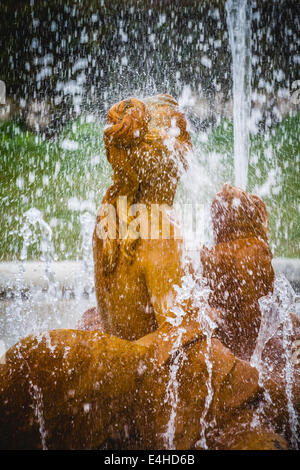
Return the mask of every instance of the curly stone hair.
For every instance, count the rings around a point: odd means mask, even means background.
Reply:
[[[231,241],[240,238],[246,238],[250,236],[258,237],[267,243],[268,239],[268,223],[266,206],[262,200],[256,195],[245,192],[239,188],[233,187],[229,184],[225,184],[220,192],[216,195],[211,208],[215,241],[217,243],[222,243]]]

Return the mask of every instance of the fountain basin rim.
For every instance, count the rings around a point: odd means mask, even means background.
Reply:
[[[23,264],[24,272],[20,275],[21,264],[16,262],[4,262],[0,263],[0,295],[17,289],[20,282],[24,290],[33,290],[35,289],[48,290],[50,282],[48,277],[45,272],[46,266],[46,262],[34,261],[30,261]],[[93,276],[93,266],[88,266],[82,261],[63,261],[61,262],[52,262],[49,266],[51,274],[57,287],[62,290],[75,290],[79,287],[84,291],[92,292],[94,283]],[[294,258],[274,258],[272,263],[276,274],[284,274],[297,292],[300,292],[300,259]]]

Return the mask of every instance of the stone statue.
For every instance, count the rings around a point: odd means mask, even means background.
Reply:
[[[204,248],[201,253],[201,259],[203,267],[203,275],[208,281],[212,291],[210,296],[209,303],[220,312],[219,322],[227,326],[222,329],[222,342],[241,358],[249,360],[254,350],[260,325],[260,311],[258,299],[272,292],[274,279],[274,271],[271,263],[272,254],[268,245],[267,230],[267,215],[266,208],[262,200],[256,196],[226,184],[220,193],[216,195],[211,208],[215,242],[217,244],[210,250]]]
[[[98,331],[54,330],[38,337],[29,337],[19,342],[7,352],[6,364],[0,366],[0,449],[94,449],[98,448],[149,449],[173,448],[178,449],[208,448],[213,449],[266,449],[287,448],[287,443],[282,435],[282,429],[286,422],[282,397],[273,383],[270,388],[273,402],[276,406],[275,420],[270,415],[267,428],[259,424],[255,427],[251,426],[257,408],[261,402],[256,370],[247,363],[238,359],[215,338],[209,342],[199,329],[199,323],[186,316],[181,327],[184,332],[179,343],[177,339],[178,328],[166,323],[149,337],[133,342],[117,338]],[[172,401],[167,400],[170,377],[170,369],[179,355],[184,355],[184,360],[180,362],[177,375],[178,387],[177,412],[173,423],[172,418]],[[211,385],[212,400],[208,407],[206,400],[209,370],[206,358],[207,353],[213,370]],[[203,438],[206,421],[214,424]],[[170,437],[168,432],[170,418],[173,429]],[[272,422],[274,431],[269,431]]]
[[[218,326],[216,336],[238,357],[247,360],[260,355],[259,366],[263,375],[273,379],[284,395],[291,394],[289,406],[294,417],[294,433],[299,436],[300,430],[300,361],[298,360],[300,340],[300,319],[291,310],[295,300],[291,293],[274,292],[274,271],[271,263],[272,254],[268,244],[268,224],[266,207],[260,198],[227,184],[216,196],[211,207],[215,241],[215,246],[211,249],[204,248],[200,254],[203,267],[203,275],[207,280],[211,291],[209,302],[218,314],[214,318]],[[268,309],[263,319],[259,302],[263,297]],[[287,295],[282,301],[279,295]],[[282,318],[278,315],[281,308]],[[289,381],[291,389],[287,391]],[[281,291],[287,286],[283,285]]]
[[[191,149],[190,136],[186,128],[186,121],[175,100],[170,95],[159,95],[142,101],[135,99],[126,100],[113,106],[108,113],[107,124],[104,135],[107,157],[113,168],[113,183],[104,197],[102,204],[112,204],[116,209],[116,238],[111,238],[109,233],[105,240],[98,236],[97,229],[102,217],[98,214],[93,239],[97,309],[93,312],[88,312],[84,319],[84,327],[88,328],[91,322],[93,329],[97,323],[94,317],[98,317],[98,325],[106,332],[128,340],[136,340],[156,329],[166,318],[168,311],[168,302],[172,303],[174,297],[173,284],[179,284],[183,273],[181,266],[181,241],[174,238],[174,225],[170,223],[171,234],[169,239],[162,239],[162,222],[155,228],[152,223],[146,229],[149,233],[157,228],[159,232],[155,239],[135,238],[128,233],[121,235],[122,224],[127,223],[135,217],[127,217],[127,209],[134,204],[144,205],[151,221],[150,208],[151,204],[159,205],[163,212],[162,217],[167,218],[168,207],[172,206],[180,174],[185,166],[185,153]],[[127,196],[125,210],[121,211],[119,203],[120,198]]]
[[[285,449],[289,445],[284,436],[288,418],[286,411],[286,398],[278,384],[269,377],[266,381],[272,408],[258,383],[258,371],[232,352],[213,331],[206,330],[200,320],[210,322],[219,316],[219,312],[201,301],[198,309],[190,299],[177,299],[174,286],[180,288],[184,272],[182,265],[182,240],[176,236],[176,225],[169,222],[170,238],[164,237],[163,220],[170,222],[169,210],[172,205],[179,176],[185,165],[186,153],[192,148],[185,118],[174,99],[167,94],[142,100],[130,99],[114,105],[109,112],[104,136],[107,155],[114,172],[113,183],[104,197],[108,215],[99,210],[93,237],[97,307],[86,312],[78,330],[57,330],[21,340],[7,352],[5,364],[0,366],[0,448],[61,449],[129,448],[156,449]],[[157,237],[147,239],[134,229],[137,215],[131,208],[133,204],[144,204],[147,216],[151,204],[163,204],[162,218],[149,224],[147,231],[156,230]],[[256,419],[262,405],[267,423]],[[120,197],[125,197],[125,211],[120,204]],[[176,308],[183,312],[179,319],[175,314]],[[258,200],[258,214],[264,214]]]

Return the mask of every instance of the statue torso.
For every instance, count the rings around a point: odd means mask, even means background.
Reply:
[[[113,273],[109,276],[105,276],[102,271],[101,262],[101,254],[103,246],[103,240],[96,239],[95,242],[94,252],[95,268],[95,282],[97,303],[97,307],[102,329],[107,333],[129,340],[136,340],[145,335],[154,331],[157,327],[153,308],[150,300],[146,283],[139,261],[136,258],[132,263],[128,261],[121,251],[119,254],[119,259],[116,267]]]

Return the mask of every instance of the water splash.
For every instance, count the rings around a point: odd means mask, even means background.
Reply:
[[[54,274],[50,268],[50,264],[53,258],[54,249],[52,242],[52,231],[49,225],[45,222],[41,213],[36,208],[32,208],[24,213],[24,221],[21,229],[21,233],[23,241],[21,252],[21,258],[15,287],[13,290],[13,301],[9,302],[7,309],[5,329],[5,334],[9,339],[9,343],[13,344],[21,338],[45,328],[51,316],[55,314],[55,301],[57,293],[57,286]],[[24,291],[25,279],[24,281],[25,266],[28,256],[28,250],[32,244],[39,244],[41,253],[41,260],[45,265],[44,276],[48,286],[47,297],[52,300],[52,308],[47,314],[47,318],[42,319],[40,312],[34,312],[31,308],[27,309],[24,307],[27,301],[30,303],[34,300],[38,302],[37,294],[33,288],[30,292]]]
[[[202,276],[202,267],[197,269],[197,275],[186,274],[184,285],[185,298],[193,299],[193,307],[197,308],[198,314],[199,329],[206,337],[206,341],[205,364],[207,369],[208,375],[206,382],[207,393],[205,399],[204,408],[200,420],[200,440],[195,444],[203,449],[208,449],[206,438],[206,432],[209,426],[215,423],[208,421],[208,415],[213,399],[214,392],[212,382],[213,365],[211,360],[212,340],[213,334],[217,326],[208,313],[209,297],[211,292]],[[189,253],[184,253],[183,261],[186,267],[188,267],[190,262],[189,257]]]
[[[44,221],[42,213],[36,208],[32,208],[24,213],[24,223],[21,229],[21,233],[23,241],[23,244],[21,252],[21,260],[26,261],[28,257],[28,249],[33,243],[38,243],[38,237],[36,228],[39,227],[41,232],[41,239],[40,246],[42,254],[40,258],[48,263],[51,261],[51,254],[53,253],[52,236],[52,230],[50,226]]]
[[[233,111],[234,121],[234,151],[235,173],[235,185],[246,190],[248,174],[249,144],[249,128],[251,104],[251,25],[252,13],[251,0],[227,0],[226,6],[227,16],[227,21],[232,57],[233,95],[234,107]]]
[[[173,450],[176,449],[174,441],[175,437],[176,427],[176,422],[177,410],[179,398],[178,392],[179,384],[177,377],[177,375],[184,362],[187,358],[183,350],[179,350],[181,342],[183,331],[180,327],[177,332],[177,336],[174,342],[171,352],[171,356],[176,354],[178,352],[173,362],[171,363],[169,371],[170,378],[167,386],[165,398],[164,403],[171,403],[171,409],[166,431],[163,436],[166,450],[167,449]]]
[[[21,256],[15,276],[8,281],[6,286],[7,292],[6,299],[2,301],[5,313],[0,324],[0,336],[4,341],[7,349],[20,339],[32,334],[38,335],[51,329],[60,328],[74,328],[82,314],[90,305],[93,300],[94,293],[93,284],[93,269],[91,239],[94,217],[89,213],[85,212],[80,214],[81,232],[81,248],[83,255],[82,263],[76,267],[76,274],[72,275],[70,283],[62,278],[69,275],[68,269],[74,269],[74,263],[63,266],[55,264],[56,257],[52,230],[45,220],[42,213],[34,207],[23,214],[20,232],[22,237]],[[38,262],[29,263],[28,258],[33,247],[40,253]]]
[[[40,436],[41,438],[42,450],[48,450],[47,443],[47,433],[43,409],[43,398],[41,389],[36,385],[33,384],[31,380],[29,382],[30,388],[30,392],[32,396],[34,402],[32,406],[37,420],[38,421]]]
[[[298,443],[297,428],[299,427],[297,413],[294,406],[293,392],[294,374],[294,366],[292,358],[292,337],[293,333],[292,314],[297,315],[297,297],[293,289],[285,276],[281,275],[275,279],[273,293],[259,299],[259,303],[262,316],[260,328],[255,349],[250,362],[252,366],[256,367],[259,373],[259,383],[264,389],[265,399],[271,404],[271,398],[266,387],[264,387],[265,381],[269,376],[269,371],[262,358],[265,347],[268,342],[278,331],[282,326],[282,344],[284,352],[285,365],[284,369],[285,379],[285,389],[287,400],[287,408],[289,419],[289,423],[291,434],[291,444],[293,448],[298,449]],[[259,409],[259,413],[264,413],[263,409]]]
[[[206,438],[206,432],[209,425],[210,424],[207,418],[210,407],[212,403],[214,391],[212,385],[212,374],[213,370],[212,363],[210,357],[211,356],[212,338],[216,325],[207,315],[204,308],[201,317],[201,325],[206,324],[202,331],[205,333],[207,340],[207,347],[205,355],[205,363],[207,368],[208,374],[208,378],[206,384],[207,389],[207,393],[205,399],[205,403],[203,412],[200,420],[201,436],[200,440],[197,442],[197,446],[200,445],[202,449],[208,449]]]
[[[183,257],[183,265],[186,267],[181,286],[173,286],[177,294],[175,304],[171,310],[174,315],[167,320],[176,328],[176,333],[173,339],[174,343],[172,348],[171,355],[178,353],[170,366],[169,375],[169,380],[166,392],[165,403],[170,403],[171,407],[169,420],[167,426],[166,431],[163,436],[166,448],[170,449],[174,449],[174,441],[176,430],[176,419],[179,399],[178,390],[179,386],[178,377],[178,373],[184,362],[187,358],[184,350],[179,350],[184,329],[180,326],[184,317],[188,314],[182,306],[188,301],[192,299],[192,304],[198,311],[199,330],[206,336],[207,346],[205,354],[205,363],[207,368],[208,376],[206,383],[207,393],[205,399],[204,408],[200,420],[200,425],[201,437],[198,443],[203,449],[207,449],[206,434],[206,430],[210,424],[207,418],[208,414],[213,398],[212,375],[213,367],[210,359],[213,333],[216,327],[216,325],[207,313],[208,299],[210,291],[206,286],[203,280],[200,272],[196,275],[192,275],[188,270],[190,259],[186,252]]]

